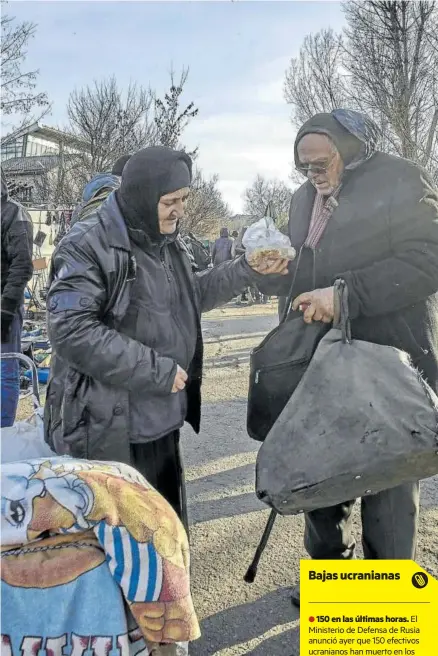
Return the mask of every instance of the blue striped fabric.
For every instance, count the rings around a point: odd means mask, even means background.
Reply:
[[[127,600],[133,602],[150,602],[157,601],[161,591],[163,576],[163,567],[162,560],[152,543],[140,543],[135,540],[125,527],[121,526],[112,527],[102,520],[95,528],[96,535],[106,554],[106,558],[113,577],[122,589]]]
[[[93,462],[63,457],[45,457],[1,464],[2,630],[6,625],[9,644],[4,649],[6,656],[20,652],[24,640],[33,640],[27,651],[36,654],[43,644],[47,653],[60,653],[68,645],[68,653],[115,651],[144,653],[142,646],[127,633],[133,619],[142,637],[153,642],[174,642],[175,636],[187,641],[198,638],[200,632],[190,593],[188,543],[184,528],[170,505],[133,469],[119,463]],[[134,503],[141,505],[139,512],[132,513]],[[22,587],[22,581],[31,582],[32,588]],[[48,568],[48,551],[54,560]],[[37,608],[38,612],[29,614],[29,608]],[[40,535],[34,536],[36,525]],[[125,601],[130,611],[127,615]]]

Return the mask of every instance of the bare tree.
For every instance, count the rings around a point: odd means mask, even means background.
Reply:
[[[38,198],[40,203],[49,205],[51,207],[73,207],[81,197],[83,188],[87,181],[86,172],[83,167],[84,155],[82,154],[74,155],[70,154],[59,156],[59,165],[54,169],[34,178],[33,183],[35,190],[35,197]]]
[[[180,99],[188,74],[185,70],[178,84],[174,83],[174,76],[171,72],[171,86],[163,101],[156,98],[150,89],[130,84],[125,94],[119,87],[114,77],[97,81],[92,85],[72,92],[69,98],[67,109],[69,120],[67,131],[84,142],[84,151],[80,160],[76,158],[75,162],[77,177],[83,186],[95,173],[109,170],[116,159],[123,154],[131,154],[142,148],[152,145],[159,144],[176,147],[189,120],[197,114],[192,102],[185,110],[179,110]],[[65,148],[66,154],[71,148],[67,142]]]
[[[276,179],[267,179],[258,174],[252,185],[246,189],[244,193],[245,211],[249,214],[261,217],[264,215],[269,203],[273,210],[278,225],[282,226],[288,219],[289,208],[292,196],[292,191],[283,181]]]
[[[20,114],[26,117],[35,107],[45,108],[49,105],[46,93],[36,91],[37,84],[38,70],[24,70],[27,53],[27,46],[30,39],[34,37],[37,26],[30,22],[15,23],[16,18],[5,15],[1,16],[1,30],[2,34],[1,41],[1,98],[0,107],[3,115]]]
[[[343,45],[342,36],[337,34],[331,29],[326,29],[316,34],[306,36],[298,57],[292,59],[289,68],[286,72],[284,88],[284,93],[286,101],[293,106],[293,118],[295,123],[301,124],[316,113],[330,111],[343,105],[347,95],[345,76],[342,72]]]
[[[203,237],[207,238],[216,236],[220,227],[227,224],[230,218],[230,211],[227,205],[224,201],[221,193],[218,187],[218,176],[215,175],[208,179],[204,177],[201,171],[198,168],[194,173],[191,190],[187,203],[185,217],[182,223],[183,230],[187,232],[190,231],[194,233],[199,237]]]
[[[343,3],[347,25],[342,35],[336,35],[330,30],[306,37],[298,58],[292,60],[285,79],[285,98],[293,107],[292,121],[298,125],[317,112],[330,111],[341,106],[357,109],[370,115],[381,128],[381,149],[413,160],[428,168],[433,174],[438,175],[438,16],[435,2],[421,2],[370,0],[365,1],[351,0]]]
[[[399,155],[416,161],[428,168],[436,168],[438,164],[438,147],[437,136],[438,114],[438,52],[434,48],[430,35],[438,35],[438,16],[435,2],[377,1],[360,2],[353,0],[344,4],[344,10],[347,22],[344,64],[351,76],[351,95],[360,107],[382,123],[389,141],[390,149]]]
[[[59,162],[56,170],[39,177],[35,183],[38,188],[38,195],[53,204],[72,205],[81,198],[83,188],[94,174],[110,170],[115,160],[122,154],[131,154],[142,148],[167,141],[166,145],[175,146],[175,139],[179,139],[188,121],[198,113],[191,104],[182,112],[178,111],[180,94],[187,78],[185,71],[177,87],[172,74],[168,108],[163,112],[150,90],[131,83],[124,94],[113,77],[97,81],[93,85],[73,91],[70,95],[67,107],[69,124],[64,131],[64,139],[60,145]],[[199,190],[195,188],[191,203],[208,182],[203,180]],[[212,203],[218,199],[212,194]],[[158,114],[153,115],[158,106]]]
[[[175,74],[171,70],[171,83],[169,91],[165,93],[163,100],[155,96],[155,123],[158,134],[158,142],[162,145],[173,148],[182,147],[180,144],[182,135],[185,129],[192,118],[196,117],[199,111],[191,101],[185,108],[181,108],[181,98],[189,73],[188,69],[183,69],[179,81],[175,83]],[[190,155],[195,155],[196,151]]]
[[[115,77],[97,81],[92,85],[72,92],[68,101],[67,110],[70,124],[67,130],[80,139],[88,146],[84,150],[81,166],[86,178],[98,172],[109,170],[116,159],[123,154],[130,154],[141,148],[156,143],[156,131],[151,113],[153,98],[150,90],[130,84],[125,94],[120,90]]]

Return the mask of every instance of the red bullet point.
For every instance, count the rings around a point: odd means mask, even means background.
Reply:
[[[315,619],[312,615],[310,618],[309,616],[309,621],[312,622],[316,621],[315,620]]]

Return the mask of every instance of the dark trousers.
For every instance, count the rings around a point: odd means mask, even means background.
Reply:
[[[18,360],[5,360],[1,362],[1,428],[11,427],[15,421],[16,413],[19,399],[20,385],[20,369]],[[21,353],[21,336],[23,320],[21,308],[14,316],[11,327],[9,338],[7,342],[1,344],[1,353]]]
[[[180,518],[189,535],[189,528],[183,464],[180,449],[180,435],[178,430],[166,436],[145,444],[131,444],[130,448],[131,456],[131,465],[136,468],[157,491],[168,501]]]
[[[415,559],[419,510],[419,483],[402,485],[362,499],[361,511],[363,531],[362,538],[365,559]],[[352,529],[352,512],[355,501],[349,501],[339,505],[307,513],[305,519],[305,547],[312,559],[352,559],[355,553],[355,542]]]

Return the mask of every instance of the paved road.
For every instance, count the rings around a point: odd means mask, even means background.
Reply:
[[[202,321],[202,331],[204,336],[205,344],[212,346],[206,351],[204,359],[205,368],[216,367],[226,367],[232,365],[248,363],[251,349],[262,340],[265,335],[269,333],[278,322],[276,316],[272,314],[267,316],[255,317],[244,317],[221,319],[211,319]],[[215,343],[218,348],[214,349]]]
[[[259,332],[267,334],[278,322],[277,318],[275,314],[260,316],[237,317],[235,318],[231,317],[222,319],[215,318],[211,319],[204,319],[202,322],[202,327],[205,338],[219,338],[231,335],[241,335],[254,332]]]
[[[184,430],[183,443],[188,483],[189,506],[191,522],[193,594],[203,633],[202,638],[191,646],[191,656],[295,656],[299,654],[299,615],[289,601],[289,587],[298,580],[299,560],[306,557],[302,544],[303,520],[301,516],[278,519],[254,584],[248,585],[243,582],[243,577],[262,532],[269,513],[254,495],[254,466],[258,445],[247,437],[245,428],[247,367],[246,363],[225,367],[218,372],[216,367],[206,371],[202,432],[198,437],[189,429]],[[438,577],[438,479],[424,483],[418,561]],[[273,316],[215,319],[202,322],[206,339],[267,331],[277,322]],[[239,352],[243,338],[226,342],[227,348]],[[360,520],[356,511],[355,524],[359,536]]]

